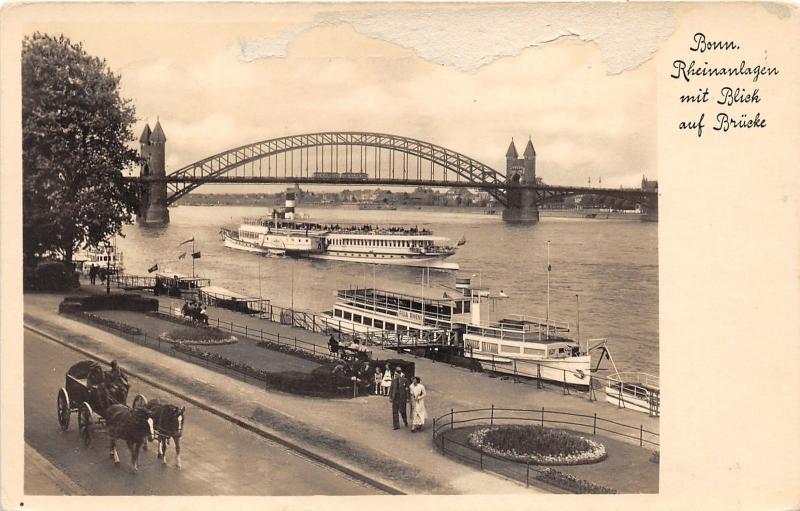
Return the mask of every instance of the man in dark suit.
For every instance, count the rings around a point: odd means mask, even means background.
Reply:
[[[406,410],[407,406],[407,382],[401,371],[401,367],[396,367],[393,379],[390,388],[389,396],[392,404],[392,408],[393,430],[399,429],[399,425],[398,412],[403,421],[405,426],[408,427]]]

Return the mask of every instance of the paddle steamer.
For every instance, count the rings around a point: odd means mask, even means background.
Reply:
[[[294,220],[294,194],[287,194],[286,208],[275,210],[269,218],[244,218],[238,230],[221,229],[226,247],[271,255],[286,255],[295,257],[400,266],[423,267],[447,270],[458,270],[458,264],[442,260],[455,253],[456,248],[445,244],[447,238],[434,236],[431,231],[414,227],[341,224],[324,224]]]

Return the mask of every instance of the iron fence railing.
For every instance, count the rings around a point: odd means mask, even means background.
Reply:
[[[250,372],[226,365],[174,348],[176,344],[163,340],[159,336],[149,335],[145,332],[139,333],[133,333],[111,324],[101,323],[80,314],[74,314],[77,319],[91,323],[94,327],[102,329],[135,343],[158,351],[162,353],[213,369],[224,374],[235,377],[247,383],[263,386],[268,389],[275,384],[274,377],[265,379],[253,372],[258,372],[258,368],[251,368]],[[209,322],[215,326],[234,335],[243,336],[252,341],[263,341],[273,343],[312,355],[318,359],[332,361],[338,359],[326,349],[295,337],[283,336],[278,333],[265,332],[261,329],[248,328],[248,326],[224,321],[218,318]],[[346,386],[331,375],[330,389],[333,394],[342,397],[355,397],[359,396],[358,380],[349,379]],[[158,312],[173,315],[173,310],[169,307],[160,305]]]
[[[295,336],[281,335],[281,332],[265,332],[263,328],[257,328],[251,327],[246,324],[238,324],[231,321],[226,321],[218,317],[216,318],[209,318],[209,325],[214,326],[235,336],[242,336],[252,340],[270,342],[289,347],[294,349],[316,357],[324,357],[332,360],[336,358],[332,355],[327,347],[323,347],[314,343],[299,339]],[[159,303],[159,312],[168,315],[179,318],[183,318],[180,308]]]

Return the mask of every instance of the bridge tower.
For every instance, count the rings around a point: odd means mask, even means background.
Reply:
[[[140,173],[141,177],[151,176],[156,177],[165,177],[165,150],[166,136],[158,120],[151,133],[150,126],[146,125],[140,138],[140,154],[143,161]],[[165,182],[153,182],[145,185],[141,198],[141,206],[136,220],[142,225],[151,226],[165,225],[170,222],[167,206],[167,188]]]
[[[535,163],[536,153],[530,137],[522,158],[519,158],[513,139],[507,151],[506,158],[507,162],[506,173],[506,182],[510,185],[507,189],[508,205],[503,212],[503,220],[512,223],[535,223],[539,221],[539,214],[536,202],[536,192],[531,189],[519,189],[519,185],[536,183]]]

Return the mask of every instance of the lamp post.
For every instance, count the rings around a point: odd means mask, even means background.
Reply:
[[[108,247],[106,247],[107,270],[106,277],[106,287],[107,295],[110,294],[110,282],[111,274],[110,259],[111,257],[108,250]]]

